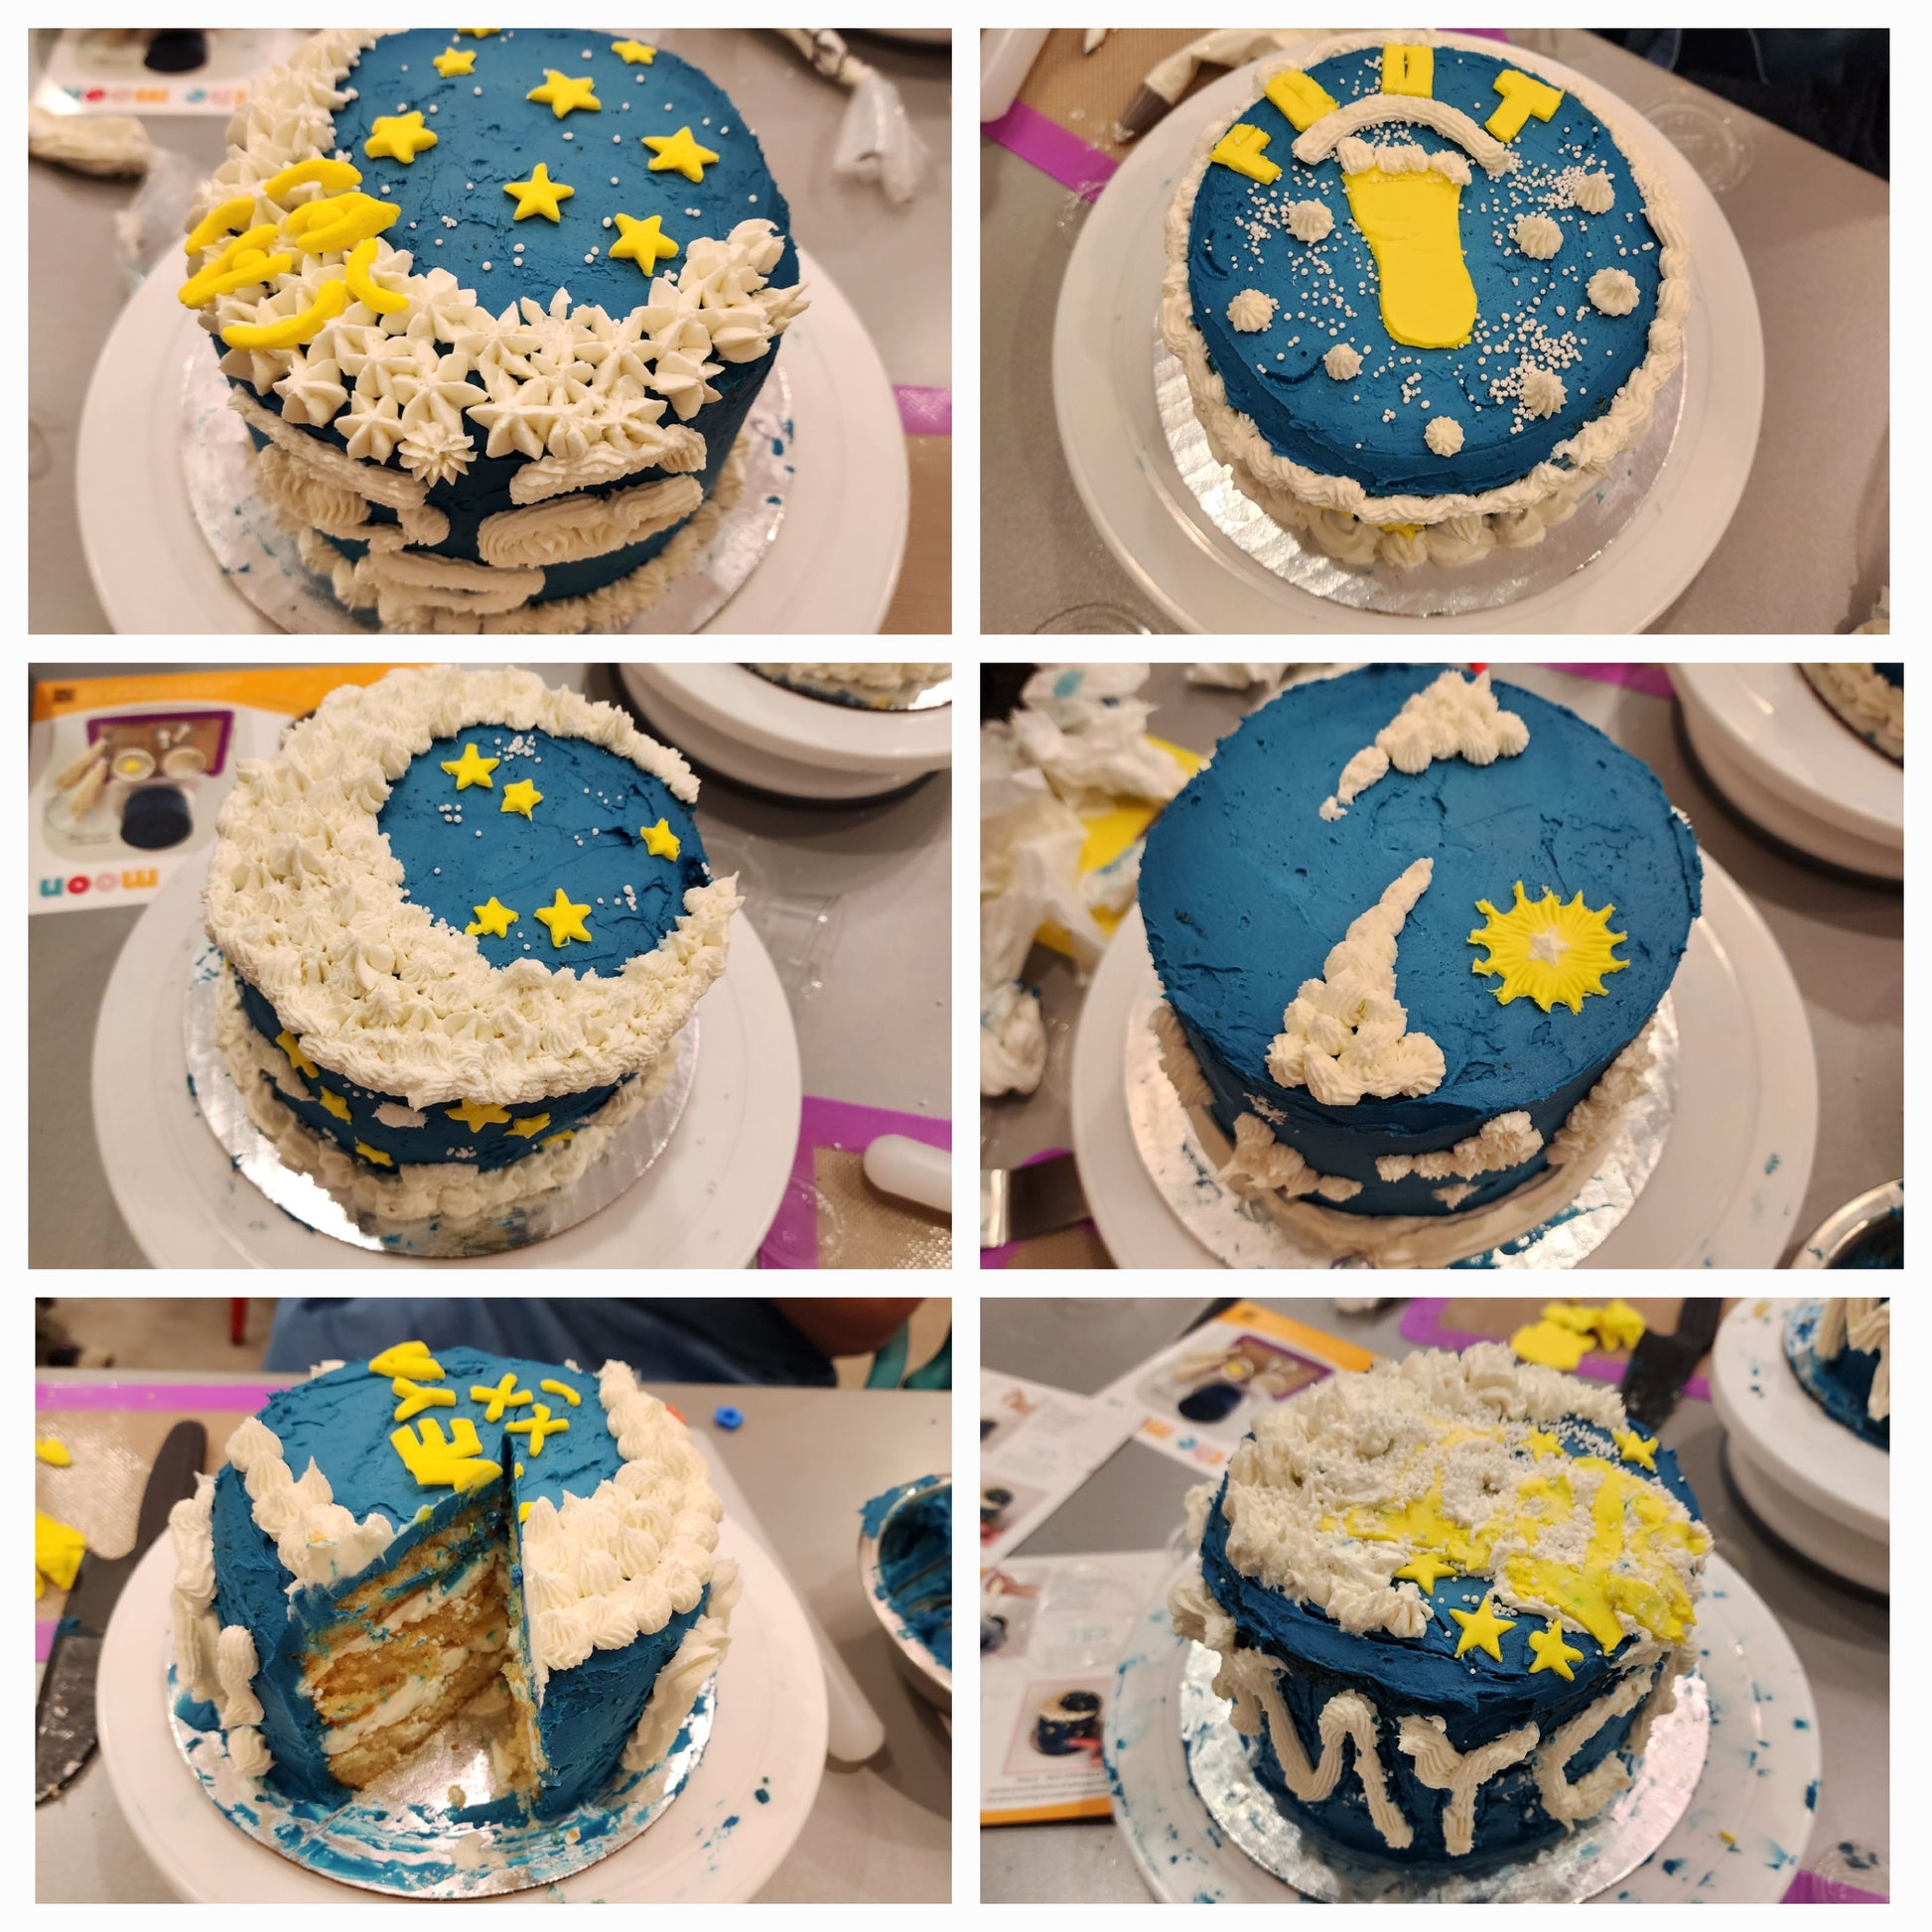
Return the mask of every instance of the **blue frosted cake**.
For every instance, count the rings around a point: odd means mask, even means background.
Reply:
[[[1799,667],[1820,698],[1842,721],[1874,748],[1902,763],[1904,664],[1807,663]]]
[[[787,325],[805,307],[785,204],[743,117],[708,76],[664,49],[584,29],[326,31],[258,82],[230,126],[228,160],[198,195],[190,217],[183,302],[218,340],[233,404],[249,427],[257,489],[343,603],[401,630],[574,631],[621,628],[695,560],[742,484],[741,433]]]
[[[1681,1675],[1697,1665],[1692,1635],[1710,1538],[1674,1455],[1628,1425],[1615,1390],[1515,1361],[1507,1347],[1487,1343],[1459,1355],[1431,1351],[1326,1378],[1259,1419],[1220,1482],[1191,1492],[1188,1533],[1200,1556],[1170,1596],[1175,1631],[1218,1654],[1215,1692],[1228,1699],[1260,1782],[1284,1813],[1331,1852],[1374,1864],[1464,1867],[1529,1857],[1607,1808],[1627,1786]]]
[[[1581,1176],[1646,1078],[1649,1023],[1670,986],[1701,903],[1697,841],[1648,767],[1565,708],[1483,675],[1387,665],[1298,686],[1251,715],[1173,801],[1148,836],[1139,887],[1148,940],[1167,1000],[1153,1015],[1168,1072],[1184,1104],[1206,1110],[1233,1148],[1223,1177],[1251,1195],[1312,1200],[1352,1216],[1439,1216],[1485,1207],[1555,1166]]]
[[[476,1699],[509,1697],[510,1720],[493,1751],[496,1798],[459,1811],[472,1822],[525,1813],[547,1820],[613,1797],[659,1769],[726,1649],[738,1568],[714,1558],[721,1507],[683,1423],[617,1362],[598,1373],[414,1342],[401,1343],[365,1363],[338,1364],[275,1397],[229,1439],[224,1465],[170,1514],[178,1566],[172,1601],[177,1714],[197,1730],[218,1735],[234,1769],[289,1801],[334,1808],[405,1762]]]
[[[1801,1385],[1837,1423],[1889,1451],[1889,1297],[1832,1299],[1796,1304],[1787,1316],[1785,1336],[1787,1357]]]
[[[479,1221],[575,1181],[620,1129],[663,1089],[695,1003],[724,969],[736,883],[712,880],[693,811],[699,785],[679,755],[638,733],[622,713],[514,670],[468,672],[446,666],[340,689],[288,734],[275,759],[243,762],[219,818],[206,900],[208,935],[226,958],[217,1037],[252,1117],[290,1163],[372,1223]]]
[[[952,1485],[947,1477],[934,1475],[893,1488],[870,1500],[862,1513],[862,1528],[877,1543],[878,1596],[902,1639],[920,1645],[946,1673],[952,1669]]]
[[[1677,367],[1689,295],[1689,253],[1674,202],[1645,146],[1599,102],[1511,50],[1480,51],[1429,33],[1353,33],[1254,69],[1255,98],[1208,128],[1179,180],[1168,217],[1163,326],[1214,454],[1269,515],[1351,565],[1468,564],[1501,545],[1536,543],[1644,436],[1656,394]]]

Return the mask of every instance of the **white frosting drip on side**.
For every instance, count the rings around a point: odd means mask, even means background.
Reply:
[[[334,1503],[332,1488],[313,1456],[300,1480],[292,1477],[278,1438],[255,1416],[240,1424],[227,1445],[227,1458],[242,1476],[256,1525],[276,1543],[279,1558],[293,1580],[287,1590],[291,1595],[301,1587],[336,1583],[356,1575],[374,1561],[393,1540],[394,1530],[385,1517],[373,1511],[358,1524],[349,1510]]]
[[[531,507],[493,514],[483,521],[478,532],[479,553],[485,565],[545,567],[604,555],[667,529],[693,512],[703,500],[702,486],[694,477],[684,476],[636,485],[605,496],[568,496]]]
[[[219,1694],[216,1660],[219,1626],[211,1606],[215,1591],[211,1528],[213,1478],[198,1473],[196,1493],[177,1502],[170,1510],[169,1523],[177,1561],[176,1577],[170,1593],[177,1687],[197,1702],[212,1702]]]
[[[737,1563],[726,1560],[716,1565],[705,1613],[687,1632],[674,1657],[654,1681],[648,1703],[622,1754],[622,1767],[631,1771],[646,1771],[657,1765],[669,1751],[704,1686],[728,1654],[730,1618],[743,1590]]]
[[[1377,1158],[1377,1172],[1384,1180],[1396,1181],[1412,1174],[1431,1179],[1473,1179],[1486,1173],[1502,1172],[1529,1162],[1544,1145],[1527,1111],[1516,1111],[1485,1121],[1476,1133],[1447,1149],[1416,1156],[1386,1155]]]
[[[225,1737],[230,1761],[241,1775],[253,1779],[264,1777],[273,1766],[273,1758],[258,1728],[243,1726],[229,1731]]]
[[[264,1711],[251,1685],[259,1667],[254,1637],[245,1625],[228,1625],[219,1631],[216,1648],[216,1673],[222,1694],[220,1721],[225,1728],[260,1725]]]
[[[1179,1021],[1166,1001],[1155,1005],[1151,1018],[1151,1026],[1160,1049],[1163,1069],[1183,1107],[1212,1107],[1212,1095]]]
[[[1258,333],[1266,330],[1272,322],[1277,307],[1275,299],[1258,290],[1247,288],[1240,291],[1231,299],[1226,314],[1230,326],[1240,333]]]
[[[1561,226],[1549,216],[1541,213],[1528,213],[1519,217],[1512,228],[1512,239],[1524,255],[1537,260],[1550,260],[1560,251],[1563,238]]]
[[[1527,1756],[1539,1740],[1539,1729],[1533,1723],[1500,1736],[1463,1755],[1448,1741],[1445,1719],[1409,1715],[1401,1720],[1398,1747],[1414,1760],[1417,1776],[1427,1787],[1451,1794],[1442,1821],[1446,1849],[1451,1857],[1465,1856],[1472,1850],[1475,1801],[1482,1783]]]

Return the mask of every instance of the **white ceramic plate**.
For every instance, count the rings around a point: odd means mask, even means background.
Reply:
[[[671,1141],[636,1184],[598,1214],[538,1246],[453,1264],[353,1248],[295,1222],[237,1173],[194,1104],[182,1059],[183,1011],[190,965],[201,935],[202,867],[176,874],[151,902],[116,963],[97,1026],[92,1076],[93,1113],[104,1167],[120,1213],[156,1267],[402,1268],[407,1267],[744,1267],[751,1262],[783,1197],[799,1133],[802,1092],[796,1039],[786,999],[765,950],[743,913],[732,925],[730,967],[701,1001],[701,1049],[691,1097]]]
[[[703,629],[713,633],[876,632],[891,602],[904,548],[910,491],[904,445],[894,388],[857,313],[823,269],[800,250],[801,274],[810,287],[810,311],[786,334],[782,355],[798,433],[792,451],[795,470],[783,519],[764,562]],[[176,264],[170,258],[158,266],[120,314],[89,384],[78,437],[76,491],[83,551],[113,630],[124,633],[283,634],[226,581],[188,504],[181,472],[181,400],[188,361],[210,353],[206,333],[176,298]]]
[[[1684,591],[1715,548],[1737,505],[1755,451],[1763,406],[1763,339],[1750,277],[1723,212],[1688,161],[1659,133],[1647,136],[1683,212],[1694,263],[1694,299],[1686,326],[1686,388],[1676,444],[1647,502],[1600,557],[1548,590],[1493,610],[1451,618],[1417,619],[1346,609],[1287,585],[1239,550],[1207,518],[1175,470],[1156,409],[1151,360],[1165,261],[1164,220],[1173,187],[1205,125],[1255,97],[1254,65],[1224,75],[1143,136],[1085,216],[1062,286],[1051,350],[1055,412],[1069,469],[1094,524],[1136,586],[1180,628],[1200,631],[1517,632],[1641,630]],[[1606,89],[1553,63],[1549,70],[1617,105]],[[1495,43],[1448,37],[1451,43],[1494,54]]]
[[[671,1807],[632,1843],[552,1887],[481,1901],[729,1902],[751,1898],[777,1868],[807,1821],[823,1771],[828,1730],[824,1678],[804,1610],[763,1549],[727,1519],[721,1527],[719,1554],[739,1562],[745,1590],[732,1619],[730,1653],[719,1673],[717,1716],[703,1759]],[[174,1569],[173,1545],[165,1534],[149,1549],[123,1590],[107,1630],[96,1681],[101,1751],[117,1799],[141,1847],[184,1901],[264,1907],[291,1904],[350,1905],[369,1896],[310,1871],[249,1839],[220,1816],[181,1757],[166,1717],[166,1675],[172,1647],[169,1600]]]
[[[1681,1036],[1676,1109],[1662,1159],[1629,1213],[1582,1265],[1588,1268],[1774,1267],[1790,1243],[1815,1155],[1818,1115],[1816,1068],[1804,1006],[1777,942],[1750,901],[1706,853],[1704,857],[1704,906],[1672,986]],[[1204,1268],[1220,1265],[1172,1214],[1147,1173],[1133,1139],[1123,1083],[1123,1034],[1138,1001],[1161,996],[1138,906],[1123,920],[1088,989],[1074,1048],[1071,1112],[1073,1144],[1092,1218],[1120,1267]]]

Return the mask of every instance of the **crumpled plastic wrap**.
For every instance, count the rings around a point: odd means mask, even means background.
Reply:
[[[841,122],[832,160],[835,175],[878,184],[888,201],[897,206],[911,202],[924,184],[930,163],[926,147],[908,120],[898,90],[885,75],[849,51],[841,35],[833,31],[782,27],[776,30],[802,53],[819,74],[850,89],[852,97]]]
[[[1171,754],[1148,741],[1145,730],[1154,707],[1136,695],[1150,672],[1148,664],[1043,665],[1022,690],[1022,704],[1010,721],[1018,748],[1042,772],[1055,794],[1072,806],[1100,809],[1123,797],[1166,803],[1185,784],[1187,773]]]
[[[1279,680],[1290,667],[1281,663],[1189,663],[1184,672],[1186,682],[1196,685],[1233,690],[1245,690],[1259,684],[1271,684]]]

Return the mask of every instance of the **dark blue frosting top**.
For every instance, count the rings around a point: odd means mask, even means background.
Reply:
[[[1503,486],[1521,478],[1604,409],[1645,356],[1660,282],[1659,245],[1628,164],[1604,124],[1567,92],[1548,123],[1532,117],[1507,145],[1519,158],[1516,171],[1493,179],[1474,160],[1459,199],[1460,249],[1477,295],[1477,318],[1468,344],[1454,348],[1413,348],[1394,343],[1382,328],[1376,263],[1351,214],[1339,161],[1333,154],[1311,167],[1292,155],[1298,131],[1265,95],[1239,117],[1271,136],[1265,157],[1285,171],[1265,187],[1219,163],[1207,166],[1193,208],[1188,258],[1192,313],[1232,406],[1252,418],[1276,451],[1318,473],[1356,478],[1374,494],[1474,492]],[[1512,65],[1507,58],[1437,47],[1433,94],[1482,125],[1502,102],[1491,82]],[[1494,399],[1490,387],[1527,357],[1562,377],[1567,403],[1547,420],[1519,414],[1513,398]],[[1382,91],[1380,47],[1323,60],[1308,71],[1340,104]],[[1586,299],[1586,285],[1600,268],[1624,269],[1637,283],[1637,305],[1621,318],[1602,313]],[[1558,178],[1573,170],[1609,175],[1615,199],[1607,214],[1589,215],[1557,190]],[[1511,239],[1518,215],[1548,213],[1564,232],[1560,251],[1546,262],[1528,257]],[[1401,121],[1360,131],[1363,141],[1465,153],[1449,136]],[[1252,287],[1280,305],[1265,332],[1235,332],[1225,314],[1235,294]],[[1329,208],[1334,226],[1322,241],[1306,245],[1286,230],[1288,207],[1312,199]],[[1432,416],[1455,418],[1465,439],[1455,457],[1440,458],[1424,442]],[[1350,344],[1363,360],[1358,377],[1334,381],[1320,359],[1334,344]]]

